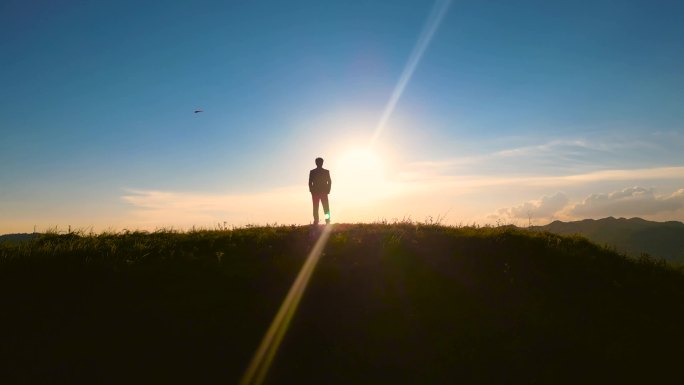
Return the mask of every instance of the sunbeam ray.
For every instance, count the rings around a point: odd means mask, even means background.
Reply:
[[[294,282],[255,354],[252,359],[239,385],[257,385],[262,383],[266,376],[280,344],[288,328],[312,274],[318,262],[332,230],[334,225],[326,225],[319,238],[312,249]]]
[[[440,24],[450,5],[451,0],[437,0],[429,16],[418,40],[400,77],[384,110],[372,137],[370,141],[369,147],[372,147],[381,134],[385,127],[395,108],[398,101],[402,95],[406,86],[411,79],[416,68]]]

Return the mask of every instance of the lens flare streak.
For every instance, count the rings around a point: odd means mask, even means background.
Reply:
[[[297,309],[299,303],[314,270],[320,258],[334,225],[326,225],[321,234],[307,258],[296,279],[282,304],[240,382],[240,385],[254,385],[261,384],[264,380],[281,342]]]
[[[440,24],[450,5],[451,0],[437,0],[432,10],[417,42],[401,75],[383,112],[373,135],[370,141],[371,148],[381,134],[385,127],[395,108],[398,101],[403,93],[406,86],[411,79],[417,66]]]

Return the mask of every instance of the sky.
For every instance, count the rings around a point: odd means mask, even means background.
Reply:
[[[540,225],[555,220],[574,220],[612,216],[684,221],[684,4],[680,1],[449,1],[445,0],[341,1],[84,1],[2,0],[0,10],[0,233],[77,229],[100,231],[312,223],[311,200],[306,183],[316,157],[323,157],[333,179],[330,201],[333,222],[436,221],[449,225],[490,224]]]

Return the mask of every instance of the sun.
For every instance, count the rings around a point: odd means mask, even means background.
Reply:
[[[342,152],[331,171],[333,178],[333,189],[348,202],[353,203],[364,203],[381,193],[386,189],[385,169],[385,162],[375,153],[369,149],[365,148],[353,148]]]
[[[340,157],[337,165],[339,173],[352,175],[356,178],[375,178],[381,176],[383,172],[383,162],[371,150],[362,148],[356,148],[344,152]]]

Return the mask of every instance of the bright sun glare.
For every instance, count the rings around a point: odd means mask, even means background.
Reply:
[[[370,178],[374,179],[383,175],[383,166],[381,161],[371,150],[365,149],[353,149],[345,153],[340,157],[337,171],[343,174],[349,174],[361,179]]]
[[[333,180],[333,189],[340,193],[349,202],[357,204],[366,202],[375,195],[384,191],[386,182],[384,172],[384,161],[369,149],[357,148],[344,152],[340,157],[332,170]]]

